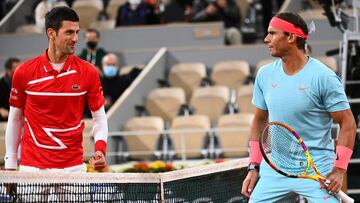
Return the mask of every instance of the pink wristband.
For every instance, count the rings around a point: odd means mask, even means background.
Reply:
[[[262,156],[260,151],[259,142],[260,141],[251,141],[249,142],[250,150],[250,161],[251,163],[255,163],[260,164],[262,160]]]
[[[347,170],[348,164],[351,158],[351,156],[353,152],[353,150],[349,148],[344,146],[338,145],[336,148],[336,159],[334,163],[334,167],[340,168],[346,170]]]

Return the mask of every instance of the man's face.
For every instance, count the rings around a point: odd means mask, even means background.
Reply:
[[[103,60],[103,65],[102,67],[104,76],[108,78],[112,78],[116,76],[118,72],[119,66],[118,67],[118,62],[116,58],[110,55],[106,56],[105,56]]]
[[[287,52],[288,48],[288,41],[287,43],[288,38],[282,30],[274,28],[270,26],[269,25],[268,32],[268,33],[264,40],[264,41],[267,45],[271,55],[274,57],[282,57]]]
[[[118,67],[118,63],[116,59],[112,57],[109,56],[104,59],[103,67],[106,66],[111,66]]]
[[[99,42],[99,38],[96,32],[92,31],[89,31],[85,33],[85,41],[87,45],[87,47],[91,50],[96,50]]]
[[[56,35],[55,35],[54,39],[55,45],[57,49],[58,50],[65,54],[73,54],[75,51],[76,44],[78,40],[79,24],[78,22],[67,21],[63,21],[61,27]]]
[[[99,40],[99,39],[96,33],[97,32],[86,32],[85,35],[85,41],[87,42],[91,41],[93,42],[97,42],[98,44]]]

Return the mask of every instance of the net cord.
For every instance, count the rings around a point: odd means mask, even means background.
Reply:
[[[0,174],[0,183],[159,183],[163,183],[177,180],[215,173],[246,167],[249,161],[247,157],[239,159],[201,166],[163,173],[76,173],[54,172],[28,172],[24,173],[16,171],[2,171]]]

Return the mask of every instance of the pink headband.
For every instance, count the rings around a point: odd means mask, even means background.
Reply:
[[[273,17],[270,22],[269,25],[269,26],[282,30],[286,32],[295,34],[298,37],[306,39],[308,38],[308,35],[305,34],[301,28],[297,27],[295,27],[295,25],[289,22],[279,18],[275,17]]]

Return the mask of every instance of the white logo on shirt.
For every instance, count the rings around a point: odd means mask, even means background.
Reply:
[[[11,92],[15,93],[16,95],[18,92],[19,91],[15,88],[11,88]]]
[[[48,145],[40,144],[36,138],[34,133],[27,119],[26,118],[24,119],[27,124],[31,135],[35,143],[38,147],[40,147],[48,149],[66,149],[67,147],[61,140],[53,135],[53,132],[67,132],[75,130],[81,126],[83,122],[82,120],[80,123],[80,124],[74,127],[64,129],[46,128],[42,128],[48,136],[58,144],[58,146]]]

